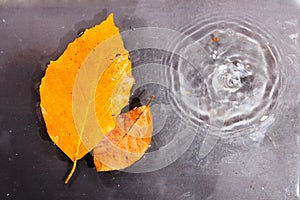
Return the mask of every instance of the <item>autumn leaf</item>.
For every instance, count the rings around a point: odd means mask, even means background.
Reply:
[[[119,170],[127,167],[131,165],[140,159],[144,154],[149,147],[151,140],[153,127],[152,124],[152,118],[150,109],[149,105],[153,98],[152,96],[147,105],[136,108],[126,113],[122,114],[117,117],[117,124],[115,128],[106,134],[93,151],[95,167],[98,172],[103,171]]]
[[[114,116],[117,116],[119,111],[126,105],[129,98],[131,88],[134,81],[131,75],[131,64],[128,58],[128,53],[124,46],[118,28],[114,25],[112,13],[107,19],[100,24],[90,29],[87,29],[82,36],[70,43],[64,53],[55,61],[51,61],[47,68],[45,75],[40,86],[41,109],[48,133],[51,139],[74,163],[72,170],[66,181],[67,184],[75,169],[77,160],[80,159],[97,145],[105,133],[109,131],[109,127],[114,127],[116,122]],[[120,96],[119,101],[113,101],[116,90]],[[117,108],[112,111],[112,107]],[[103,109],[107,111],[102,113]],[[113,76],[114,81],[111,80]]]

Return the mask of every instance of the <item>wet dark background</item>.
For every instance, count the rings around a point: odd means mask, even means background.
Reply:
[[[299,199],[299,103],[296,99],[298,94],[299,74],[294,68],[298,69],[299,58],[298,43],[287,36],[300,31],[299,23],[291,27],[285,22],[291,19],[298,19],[300,15],[300,4],[296,1],[262,1],[258,2],[236,1],[132,1],[76,1],[72,3],[68,1],[5,1],[0,1],[0,199]],[[71,164],[66,156],[49,140],[44,126],[40,119],[40,113],[38,107],[39,98],[37,89],[48,62],[59,57],[69,42],[73,41],[82,29],[94,26],[106,18],[109,13],[114,12],[116,25],[123,31],[135,27],[157,26],[175,29],[203,13],[228,9],[240,14],[244,12],[259,19],[269,27],[271,31],[275,31],[286,55],[290,54],[297,55],[287,67],[287,74],[293,75],[293,79],[285,82],[290,89],[285,100],[280,104],[283,111],[276,121],[277,125],[269,130],[263,140],[255,141],[248,137],[229,140],[220,140],[209,155],[202,159],[197,158],[196,153],[201,145],[202,137],[196,138],[190,149],[174,163],[161,170],[142,174],[133,174],[122,172],[97,173],[88,164],[86,158],[80,161],[70,184],[65,186],[63,181],[71,168]]]

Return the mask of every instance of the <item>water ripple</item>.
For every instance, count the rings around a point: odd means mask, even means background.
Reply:
[[[195,43],[183,47],[183,43],[175,38],[170,45],[175,49],[180,49],[181,54],[174,69],[176,69],[176,73],[169,73],[175,70],[167,71],[165,76],[170,76],[169,82],[171,90],[178,98],[172,99],[172,103],[175,109],[186,112],[196,127],[208,130],[213,134],[224,137],[249,133],[253,129],[260,125],[272,115],[275,108],[281,85],[280,56],[278,48],[275,44],[271,34],[267,32],[253,21],[245,18],[228,16],[220,18],[216,17],[208,17],[203,20],[196,21],[189,25],[180,28],[180,32],[193,39]],[[184,109],[180,105],[184,102]]]

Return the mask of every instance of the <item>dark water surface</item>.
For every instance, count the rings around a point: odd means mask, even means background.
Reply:
[[[299,44],[300,22],[300,1],[261,1],[253,3],[246,1],[171,1],[127,1],[121,3],[117,1],[46,1],[0,1],[0,170],[0,199],[211,199],[299,199],[300,129],[300,48]],[[183,51],[189,59],[158,49],[141,49],[130,52],[133,65],[133,73],[137,82],[134,91],[137,95],[143,91],[141,98],[144,104],[150,95],[156,96],[152,105],[154,124],[154,135],[149,153],[159,150],[171,143],[177,148],[171,149],[174,156],[156,158],[162,163],[169,163],[166,167],[144,173],[112,172],[97,174],[88,157],[79,161],[77,169],[69,185],[64,185],[63,181],[71,168],[71,161],[49,140],[39,109],[39,96],[37,88],[50,60],[56,59],[62,54],[68,43],[74,40],[82,31],[103,21],[113,11],[115,21],[121,32],[128,31],[144,27],[159,27],[178,31],[192,38],[195,42]],[[170,45],[174,49],[183,47],[170,37]],[[184,152],[180,153],[186,141],[192,142]],[[212,43],[211,33],[218,37],[218,43]],[[188,130],[192,133],[183,138],[179,136]],[[157,68],[144,68],[153,62]],[[124,40],[125,46],[130,46],[133,42]],[[157,64],[165,65],[159,69]]]

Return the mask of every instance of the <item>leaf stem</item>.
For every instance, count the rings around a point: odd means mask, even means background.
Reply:
[[[69,184],[68,183],[75,171],[76,166],[77,164],[77,160],[75,160],[73,164],[72,170],[71,171],[65,181],[65,184]]]
[[[73,167],[72,167],[71,171],[65,181],[65,184],[69,184],[68,183],[75,171],[77,164],[77,158],[79,153],[80,143],[81,145],[81,141],[79,138],[78,143],[76,151],[75,158],[73,163]]]
[[[154,95],[151,95],[149,100],[146,105],[147,106],[149,106],[153,99],[154,99]]]

